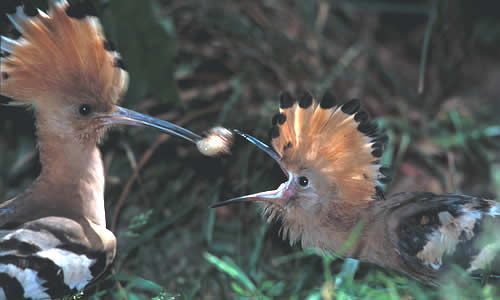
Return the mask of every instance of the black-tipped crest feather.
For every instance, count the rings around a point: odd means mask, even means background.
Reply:
[[[368,121],[369,117],[368,113],[364,111],[360,111],[356,113],[354,118],[356,122],[361,123],[366,123]]]
[[[25,0],[23,10],[26,15],[30,17],[33,17],[38,15],[38,11],[30,0]]]
[[[323,96],[320,103],[320,108],[325,109],[329,109],[335,106],[336,105],[336,101],[335,97],[331,92],[327,91]]]
[[[271,129],[269,134],[271,139],[273,139],[279,137],[280,135],[279,127],[277,126],[273,126]]]
[[[297,103],[289,93],[285,92],[280,95],[280,113],[274,116],[272,122],[274,126],[270,132],[273,146],[275,150],[281,157],[285,169],[294,169],[307,168],[319,172],[335,181],[334,184],[347,201],[371,201],[376,193],[375,188],[384,176],[374,165],[378,165],[384,149],[384,135],[380,135],[376,121],[371,121],[368,113],[360,110],[361,105],[359,99],[353,99],[340,106],[334,106],[335,99],[331,93],[326,93],[320,103],[307,91],[299,97],[298,105],[293,105]],[[375,138],[368,136],[376,133],[380,141],[374,141]],[[366,146],[372,142],[371,148]],[[284,118],[284,122],[280,123],[281,118]]]
[[[280,108],[285,109],[292,107],[295,102],[295,101],[289,92],[282,92],[280,96]]]
[[[344,104],[341,108],[344,113],[352,115],[358,111],[360,107],[360,103],[359,99],[352,99]]]
[[[82,19],[88,16],[97,16],[97,11],[95,7],[90,0],[76,0],[74,1],[69,1],[70,4],[66,10],[66,14],[70,17],[78,19]]]
[[[272,124],[273,126],[278,124],[281,125],[286,121],[286,116],[282,113],[277,113],[273,116],[272,120]]]
[[[299,107],[305,109],[309,108],[312,104],[313,102],[313,96],[308,92],[304,92],[302,96],[299,101]]]

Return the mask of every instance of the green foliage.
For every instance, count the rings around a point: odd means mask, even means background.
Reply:
[[[129,103],[135,103],[148,96],[153,96],[167,103],[175,103],[179,101],[176,83],[173,79],[174,67],[174,58],[176,54],[176,47],[175,32],[172,22],[167,18],[161,18],[154,13],[158,11],[157,4],[150,0],[141,1],[140,6],[136,1],[110,0],[109,6],[103,13],[108,36],[116,39],[115,43],[124,59],[130,75],[130,83],[127,98]]]
[[[445,192],[461,191],[490,198],[500,197],[500,123],[496,84],[495,69],[485,72],[483,59],[491,66],[500,66],[497,56],[498,22],[491,18],[470,19],[472,32],[460,31],[465,20],[445,14],[457,11],[467,17],[468,11],[460,5],[448,10],[431,5],[437,1],[419,2],[371,0],[341,1],[174,1],[96,0],[107,38],[113,41],[129,69],[130,85],[124,106],[133,106],[174,122],[200,133],[216,124],[245,131],[264,141],[271,117],[278,109],[279,90],[307,88],[319,95],[328,89],[333,90],[342,104],[348,96],[362,97],[364,108],[378,116],[379,123],[391,137],[381,163],[394,166],[396,180],[387,190],[426,189],[429,185],[409,187],[401,182],[423,180],[420,184],[435,183]],[[237,142],[230,157],[203,158],[193,146],[174,138],[163,141],[156,132],[143,129],[129,128],[112,132],[102,148],[108,178],[106,196],[108,224],[117,221],[114,231],[119,241],[113,273],[78,295],[67,299],[437,299],[498,298],[499,291],[495,283],[482,283],[475,281],[451,282],[438,291],[424,287],[405,277],[351,260],[319,255],[316,251],[288,245],[280,239],[278,225],[266,224],[255,207],[245,205],[215,210],[207,208],[213,203],[239,195],[275,188],[284,180],[278,166],[249,144]],[[8,199],[23,190],[39,173],[32,120],[22,109],[0,107],[0,200]],[[477,40],[484,49],[468,49],[465,58],[452,53]],[[419,77],[426,83],[422,94],[417,91]],[[438,1],[451,6],[462,1]],[[117,203],[123,195],[124,202],[119,210]]]

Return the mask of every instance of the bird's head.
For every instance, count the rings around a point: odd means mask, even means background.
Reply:
[[[283,93],[280,97],[280,113],[274,116],[272,122],[273,126],[270,133],[273,149],[249,135],[239,132],[243,137],[270,155],[281,167],[288,179],[275,190],[240,197],[217,203],[214,207],[250,201],[264,204],[264,213],[271,219],[278,216],[283,221],[283,237],[289,237],[291,242],[301,239],[303,244],[317,246],[314,241],[308,241],[309,237],[308,233],[319,231],[324,227],[341,225],[355,219],[354,215],[370,205],[373,201],[383,197],[378,182],[386,182],[386,169],[380,166],[379,160],[388,136],[380,133],[375,122],[370,120],[366,111],[360,111],[360,100],[352,100],[340,106],[336,106],[334,96],[328,93],[318,102],[310,93],[306,92],[296,100],[288,93]]]
[[[47,135],[75,143],[94,145],[110,126],[116,124],[124,124],[154,127],[194,142],[199,136],[178,126],[118,106],[119,101],[126,91],[128,83],[128,75],[124,68],[124,64],[119,54],[105,38],[93,7],[89,1],[80,1],[71,5],[66,1],[50,1],[50,7],[47,14],[30,6],[28,1],[24,7],[18,7],[15,13],[7,16],[22,36],[16,40],[1,36],[0,87],[0,94],[16,100],[7,104],[28,106],[34,110],[41,139]]]

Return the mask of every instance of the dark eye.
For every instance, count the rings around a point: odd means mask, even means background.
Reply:
[[[81,104],[79,108],[79,114],[82,116],[87,116],[91,114],[92,113],[92,109],[90,105],[88,104]]]
[[[305,187],[309,184],[309,181],[307,177],[303,176],[302,176],[298,178],[298,182],[300,186]]]

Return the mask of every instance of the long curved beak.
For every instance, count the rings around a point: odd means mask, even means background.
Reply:
[[[172,123],[165,121],[139,113],[119,106],[118,105],[113,113],[99,116],[105,120],[104,125],[118,124],[149,127],[155,128],[161,131],[187,140],[191,142],[195,143],[201,139],[202,137],[182,127],[176,125]]]
[[[247,134],[236,129],[233,130],[233,131],[244,138],[248,141],[267,154],[274,160],[277,162],[280,167],[287,177],[288,178],[289,177],[289,173],[283,166],[282,161],[281,163],[281,158],[278,153],[271,148],[271,147],[254,137]]]
[[[244,138],[248,141],[267,154],[277,162],[281,168],[288,178],[287,182],[281,184],[279,188],[275,190],[252,194],[231,199],[220,202],[212,205],[211,208],[215,208],[228,205],[246,202],[269,202],[283,207],[285,200],[291,196],[293,192],[290,188],[292,174],[285,169],[281,161],[281,158],[277,152],[276,152],[269,146],[257,139],[247,134],[236,129],[233,130],[233,131]]]
[[[215,208],[228,205],[241,203],[246,202],[263,202],[267,201],[272,200],[277,197],[277,190],[272,190],[274,191],[268,191],[234,198],[217,203],[209,207],[214,208]]]
[[[231,199],[220,202],[212,205],[211,208],[215,208],[228,205],[241,203],[246,202],[270,202],[278,205],[283,206],[281,202],[285,199],[289,197],[292,192],[290,191],[289,186],[289,181],[281,184],[278,189],[269,191],[252,194]]]

